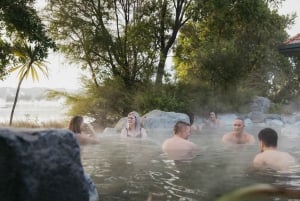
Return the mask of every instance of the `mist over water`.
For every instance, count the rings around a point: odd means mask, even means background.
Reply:
[[[107,134],[97,133],[101,143],[97,145],[82,147],[81,157],[83,166],[86,172],[90,174],[100,194],[101,200],[118,201],[145,201],[150,193],[154,201],[206,201],[215,200],[222,195],[242,187],[260,183],[284,185],[300,188],[300,166],[296,167],[290,172],[280,172],[270,171],[260,172],[253,170],[251,165],[254,157],[259,151],[257,141],[257,132],[264,127],[272,127],[279,133],[279,149],[288,152],[298,160],[300,159],[300,150],[299,143],[300,137],[298,124],[286,123],[282,125],[269,122],[255,124],[247,119],[245,130],[254,136],[257,142],[253,145],[224,146],[220,140],[224,134],[232,130],[232,125],[235,114],[219,115],[223,123],[223,127],[216,129],[204,128],[200,131],[191,133],[190,140],[196,144],[200,150],[196,158],[185,162],[178,162],[171,160],[161,151],[162,142],[173,135],[172,128],[159,130],[147,130],[148,136],[147,140],[120,138],[118,134]],[[21,120],[43,121],[65,119],[67,108],[64,108],[63,101],[43,101],[19,101],[16,108],[14,120]],[[11,110],[12,102],[0,101],[0,121],[8,121]],[[276,198],[275,201],[288,200],[284,198]],[[267,199],[253,199],[257,201]]]
[[[84,168],[92,177],[103,200],[146,200],[149,194],[152,194],[152,201],[179,201],[183,200],[196,201],[206,201],[215,200],[222,195],[242,187],[260,183],[264,183],[280,185],[286,185],[300,188],[300,167],[295,167],[293,172],[257,171],[252,168],[252,160],[259,150],[257,141],[254,145],[247,145],[225,146],[221,143],[221,139],[224,134],[232,129],[231,125],[226,125],[222,128],[218,129],[205,129],[199,132],[195,132],[191,135],[190,140],[197,144],[200,150],[196,158],[189,161],[181,162],[177,162],[169,159],[161,150],[161,146],[164,140],[172,136],[172,131],[162,130],[148,130],[148,139],[145,140],[137,139],[120,138],[118,134],[112,134],[110,135],[98,134],[101,141],[100,145],[92,146],[87,146],[82,148],[82,160]],[[300,135],[296,138],[290,138],[279,133],[279,148],[290,153],[298,159],[300,158],[300,149],[298,145]],[[246,131],[254,135],[256,140],[258,131],[265,125],[246,125]],[[276,198],[272,200],[289,200],[284,198]],[[264,200],[256,198],[255,201]]]
[[[68,109],[63,103],[63,100],[50,101],[44,100],[29,100],[27,101],[21,100],[17,102],[17,105],[14,112],[14,121],[28,121],[37,123],[49,121],[57,121],[66,119],[67,117],[66,113]],[[0,99],[0,122],[9,122],[10,115],[12,108],[13,102],[9,102],[3,99]]]

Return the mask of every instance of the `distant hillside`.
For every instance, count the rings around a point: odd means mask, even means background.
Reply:
[[[20,91],[19,96],[19,100],[41,100],[46,99],[46,93],[49,88],[39,87],[36,87],[32,88],[21,88]],[[0,87],[0,99],[3,99],[9,102],[14,100],[15,95],[16,91],[16,88],[8,87]],[[62,88],[58,88],[53,90],[63,91],[69,91],[67,90]],[[52,90],[54,89],[50,89]]]

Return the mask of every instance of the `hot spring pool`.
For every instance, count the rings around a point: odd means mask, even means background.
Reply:
[[[145,201],[151,192],[153,201],[211,201],[216,200],[222,195],[242,187],[245,187],[253,184],[262,183],[293,186],[300,189],[300,167],[295,167],[291,172],[259,171],[251,169],[252,160],[258,152],[258,145],[239,145],[230,147],[224,146],[221,142],[222,135],[231,129],[230,127],[220,130],[204,130],[199,133],[193,133],[189,139],[200,147],[199,156],[188,162],[175,162],[169,159],[161,150],[161,145],[166,138],[172,136],[171,132],[148,132],[148,139],[144,140],[127,138],[129,139],[120,138],[118,135],[100,135],[101,144],[83,147],[81,154],[83,166],[86,172],[90,174],[99,192],[100,200],[109,201]],[[279,149],[289,152],[299,161],[300,155],[299,140],[300,136],[291,138],[284,136],[277,129],[279,136]],[[257,127],[255,128],[247,128],[246,131],[253,134],[257,140],[257,133],[261,128]],[[292,200],[285,198],[272,198],[271,200]]]

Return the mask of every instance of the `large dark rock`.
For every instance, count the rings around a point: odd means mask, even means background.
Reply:
[[[95,189],[93,184],[85,174],[81,163],[80,154],[80,147],[73,133],[66,130],[52,130],[36,131],[0,129],[0,199],[7,201],[89,201],[90,197],[89,193],[90,189]]]

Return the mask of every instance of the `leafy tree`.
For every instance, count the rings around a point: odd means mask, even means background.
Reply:
[[[283,76],[281,69],[287,69],[285,58],[278,53],[277,46],[288,36],[284,30],[289,23],[291,23],[291,18],[279,15],[276,10],[271,10],[269,6],[270,1],[253,1],[249,0],[243,1],[222,1],[212,0],[205,3],[201,12],[201,19],[196,23],[190,23],[182,30],[178,45],[175,50],[175,56],[176,74],[179,80],[184,82],[195,83],[198,85],[207,86],[207,90],[211,91],[210,97],[220,98],[218,99],[230,103],[237,102],[237,98],[241,97],[241,93],[261,95],[269,94],[271,85],[270,80],[275,76]],[[275,5],[279,1],[272,1]],[[245,97],[245,102],[250,97]]]
[[[19,37],[30,42],[30,43],[35,44],[36,54],[36,59],[43,59],[47,57],[49,49],[55,49],[55,43],[47,36],[44,25],[42,23],[36,11],[33,6],[34,0],[1,0],[0,3],[0,80],[7,74],[7,67],[10,66],[13,61],[17,59],[14,54],[14,42],[12,39],[13,35],[18,34]]]
[[[39,57],[39,48],[37,48],[32,44],[28,42],[24,41],[21,41],[14,45],[14,54],[18,57],[18,61],[19,65],[10,69],[11,72],[16,71],[18,71],[19,77],[18,85],[16,90],[16,94],[14,100],[11,112],[9,124],[11,126],[12,124],[15,108],[18,100],[20,88],[24,79],[31,75],[32,78],[35,82],[35,80],[39,80],[38,71],[39,71],[46,76],[48,76],[48,70],[46,66],[43,62]]]
[[[92,80],[88,79],[84,79],[83,81],[86,87],[85,90],[79,92],[73,93],[67,93],[59,91],[53,90],[48,91],[47,95],[49,99],[53,99],[63,97],[66,99],[66,105],[71,107],[68,114],[72,116],[77,115],[86,115],[95,118],[97,123],[100,125],[111,126],[119,119],[125,115],[127,115],[128,111],[136,110],[134,102],[134,96],[127,91],[124,84],[122,84],[122,80],[106,80],[104,84],[99,86],[95,86]]]
[[[164,0],[156,1],[152,0],[138,1],[132,0],[128,1],[110,0],[95,1],[53,0],[49,2],[46,11],[46,16],[50,21],[50,28],[51,34],[56,40],[62,52],[66,54],[70,61],[79,65],[88,72],[92,82],[85,82],[86,91],[79,94],[74,95],[78,101],[70,101],[74,104],[71,110],[82,113],[83,110],[91,115],[101,114],[101,119],[109,119],[126,114],[137,106],[132,104],[138,95],[136,91],[144,89],[149,90],[154,78],[159,86],[162,82],[163,77],[167,75],[164,69],[167,55],[174,42],[181,27],[191,18],[193,9],[195,2],[191,0],[168,1]],[[89,103],[93,103],[96,107],[88,106],[91,110],[79,106],[87,99],[89,99]],[[111,101],[113,100],[118,102],[118,108],[116,102]]]
[[[187,0],[179,0],[175,1],[165,0],[158,1],[155,15],[160,16],[155,20],[157,20],[156,24],[160,25],[157,28],[158,30],[156,38],[159,50],[159,62],[157,67],[156,80],[156,84],[158,87],[162,84],[162,80],[165,72],[166,59],[168,55],[170,50],[174,44],[177,38],[177,36],[181,28],[189,21],[190,21],[195,14],[198,10],[200,3],[197,3],[197,1]]]
[[[156,61],[155,43],[151,40],[152,28],[155,25],[146,21],[154,6],[148,1],[143,2],[135,1],[86,1],[64,0],[52,0],[49,4],[48,10],[51,15],[51,25],[50,29],[53,36],[57,41],[62,50],[73,62],[80,63],[84,69],[87,69],[93,79],[95,85],[98,86],[107,79],[121,79],[129,89],[138,83],[148,81],[151,77],[154,70],[153,66]]]
[[[51,49],[56,50],[55,43],[47,36],[44,24],[41,21],[33,5],[34,1],[32,0],[2,0],[0,3],[0,26],[1,24],[0,33],[0,78],[2,79],[9,72],[6,70],[12,66],[17,66],[16,68],[12,68],[11,71],[19,69],[20,78],[10,117],[10,126],[12,123],[13,117],[18,98],[20,88],[23,81],[30,73],[34,79],[37,79],[37,68],[46,74],[47,73],[46,69],[41,63],[48,55],[48,51]]]
[[[110,0],[94,1],[53,0],[49,2],[47,17],[51,15],[51,29],[54,37],[57,39],[62,50],[74,62],[80,62],[84,69],[88,69],[96,85],[108,78],[118,77],[123,80],[127,88],[135,87],[133,86],[142,81],[148,81],[156,72],[156,83],[160,85],[165,74],[165,69],[166,59],[181,27],[192,17],[196,3],[191,0],[179,0],[175,1],[165,0],[154,1],[154,0],[137,1],[133,0],[129,1]]]

